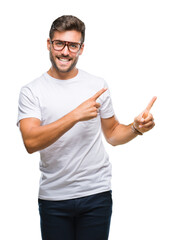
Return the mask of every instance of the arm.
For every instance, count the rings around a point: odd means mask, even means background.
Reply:
[[[113,117],[105,119],[101,119],[102,128],[105,138],[109,144],[110,144],[113,146],[124,144],[130,141],[136,137],[138,135],[133,132],[131,127],[132,125],[132,124],[125,126],[127,125],[120,124],[116,119],[114,115]]]
[[[20,120],[20,128],[25,146],[29,154],[43,149],[49,146],[59,139],[62,135],[72,128],[77,122],[81,121],[85,121],[96,117],[97,115],[98,108],[100,107],[100,104],[96,102],[97,98],[107,90],[108,89],[102,89],[98,92],[92,97],[81,104],[75,109],[66,115],[54,122],[43,126],[41,126],[41,122],[39,119],[35,118],[27,118]]]
[[[110,118],[106,119],[101,119],[102,129],[107,142],[114,146],[127,143],[128,142],[135,138],[137,135],[141,135],[146,132],[152,129],[155,125],[153,117],[151,113],[149,113],[150,110],[156,99],[156,97],[154,97],[150,102],[144,112],[142,112],[139,116],[134,119],[134,122],[128,125],[124,125],[119,123],[118,121],[114,116]]]
[[[57,140],[66,132],[71,128],[77,123],[77,121],[73,113],[69,113],[60,119],[50,124],[43,126],[41,126],[41,122],[39,119],[35,118],[26,118],[21,120],[20,123],[20,128],[25,147],[29,154],[43,149],[49,146],[55,142]]]

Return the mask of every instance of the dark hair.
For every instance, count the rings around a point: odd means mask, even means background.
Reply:
[[[49,34],[50,39],[53,39],[54,33],[56,31],[62,32],[65,31],[71,30],[75,30],[79,32],[81,32],[82,36],[81,41],[81,43],[83,43],[85,39],[85,25],[81,20],[74,16],[70,15],[63,15],[55,20],[52,24]]]

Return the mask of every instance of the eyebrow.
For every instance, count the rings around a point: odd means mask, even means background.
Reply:
[[[52,42],[55,41],[65,42],[70,43],[74,43],[81,44],[81,42],[75,42],[69,41],[65,41],[57,39],[53,40],[51,40]]]

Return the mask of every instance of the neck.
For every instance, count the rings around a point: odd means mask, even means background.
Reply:
[[[66,79],[74,78],[78,73],[78,69],[76,68],[73,69],[69,72],[62,72],[56,71],[53,67],[53,65],[47,72],[51,77],[63,80],[68,80]]]

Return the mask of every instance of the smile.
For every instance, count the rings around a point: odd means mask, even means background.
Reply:
[[[63,62],[68,62],[72,60],[70,59],[57,57],[58,59],[59,60]]]

